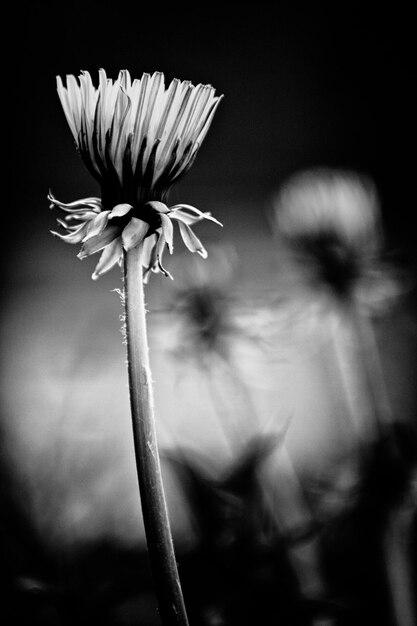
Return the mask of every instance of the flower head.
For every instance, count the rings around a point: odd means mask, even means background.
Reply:
[[[290,179],[282,188],[274,200],[275,215],[279,233],[303,267],[314,274],[315,279],[338,295],[350,295],[359,282],[375,270],[381,247],[381,237],[379,203],[374,186],[370,180],[355,173],[326,169],[319,169],[301,172]]]
[[[174,350],[177,356],[182,357],[191,355],[204,360],[205,356],[213,353],[226,355],[228,349],[229,339],[236,333],[237,329],[232,312],[233,297],[230,291],[236,268],[237,257],[234,248],[223,245],[214,245],[208,264],[204,263],[196,256],[191,263],[184,264],[179,284],[174,296],[170,304],[170,313],[177,317],[180,323],[180,339],[178,343],[178,349]]]
[[[218,365],[220,361],[232,365],[238,351],[255,348],[262,357],[269,347],[271,319],[276,320],[276,307],[272,313],[268,302],[257,292],[251,297],[246,288],[239,287],[239,256],[234,246],[226,242],[219,242],[210,246],[210,257],[204,262],[197,256],[188,260],[182,253],[174,260],[174,268],[178,270],[178,279],[173,287],[171,296],[159,311],[162,315],[157,318],[156,334],[161,347],[178,361],[184,364],[190,363],[204,368]]]
[[[131,80],[128,70],[122,70],[114,83],[101,68],[99,72],[99,86],[95,89],[89,72],[83,71],[78,78],[67,76],[66,85],[57,77],[58,94],[81,158],[101,187],[101,198],[91,197],[68,203],[59,202],[50,192],[48,197],[52,206],[62,209],[67,215],[57,222],[66,229],[66,234],[53,233],[69,243],[82,244],[79,257],[83,258],[102,250],[102,255],[93,275],[95,279],[122,259],[123,252],[145,241],[145,278],[150,270],[161,271],[168,275],[161,262],[164,249],[173,250],[173,221],[177,222],[183,240],[188,249],[205,257],[207,252],[190,227],[204,218],[219,223],[209,214],[184,203],[168,207],[166,201],[170,188],[191,166],[207,132],[222,96],[216,96],[212,85],[194,85],[189,81],[174,79],[166,89],[162,72],[144,73],[141,79]]]

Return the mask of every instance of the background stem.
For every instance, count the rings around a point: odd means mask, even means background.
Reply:
[[[178,573],[163,486],[156,434],[153,403],[153,391],[147,337],[142,269],[142,244],[124,253],[124,296],[126,320],[126,333],[130,398],[135,455],[147,545],[161,620],[164,626],[186,626],[188,622]]]
[[[375,425],[378,431],[382,432],[387,427],[391,426],[393,421],[393,417],[382,367],[378,347],[372,322],[366,314],[361,314],[356,305],[352,304],[349,310],[352,328],[357,340],[357,348],[359,355],[364,379],[373,413]]]

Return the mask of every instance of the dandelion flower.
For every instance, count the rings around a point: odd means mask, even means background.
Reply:
[[[145,252],[143,259],[145,282],[150,271],[169,273],[162,265],[162,256],[166,247],[173,253],[173,222],[177,223],[182,238],[187,248],[205,258],[207,254],[204,246],[192,230],[192,226],[205,218],[220,224],[209,214],[187,204],[178,204],[169,207],[166,203],[169,190],[190,168],[205,137],[222,96],[216,96],[213,86],[174,79],[166,89],[163,72],[143,73],[141,79],[132,80],[127,70],[121,70],[116,81],[107,78],[106,71],[100,69],[98,88],[94,86],[89,72],[83,71],[77,78],[72,75],[66,76],[66,84],[57,76],[57,91],[79,153],[87,168],[100,185],[101,198],[91,197],[68,203],[61,202],[50,193],[51,208],[56,207],[64,211],[64,218],[57,220],[66,233],[52,233],[69,243],[82,245],[78,257],[82,259],[101,250],[101,256],[92,277],[96,279],[122,260],[123,250],[128,251],[143,242]]]
[[[64,212],[64,218],[57,220],[66,233],[56,235],[69,243],[82,245],[78,257],[84,258],[100,251],[101,256],[93,274],[93,280],[111,269],[116,263],[123,264],[123,280],[124,332],[127,349],[127,362],[133,438],[138,481],[148,548],[155,584],[161,623],[187,626],[188,622],[176,562],[163,483],[157,443],[152,382],[147,334],[144,284],[151,270],[171,276],[162,264],[162,256],[166,246],[172,254],[175,221],[187,248],[206,258],[206,250],[192,230],[194,224],[206,218],[218,223],[211,215],[186,204],[166,205],[169,189],[191,166],[206,134],[221,99],[211,85],[193,85],[188,81],[173,80],[166,90],[163,73],[143,74],[140,80],[132,80],[127,70],[121,70],[116,81],[108,79],[104,70],[99,70],[99,88],[94,88],[89,72],[83,71],[78,78],[67,76],[66,85],[57,77],[58,94],[79,153],[88,169],[100,185],[101,197],[90,197],[68,203],[61,202],[50,193],[51,208],[56,207]]]
[[[294,176],[284,185],[275,199],[274,208],[279,233],[303,268],[312,273],[317,282],[323,284],[339,296],[351,295],[359,282],[375,270],[381,247],[381,234],[378,198],[374,186],[370,180],[355,173],[328,169],[318,169],[302,172]]]

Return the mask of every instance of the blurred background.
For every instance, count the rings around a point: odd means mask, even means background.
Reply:
[[[212,84],[224,97],[192,170],[171,192],[170,202],[185,202],[212,213],[224,226],[203,223],[194,229],[209,250],[208,262],[191,260],[178,239],[174,256],[167,261],[175,281],[154,275],[145,289],[159,437],[170,512],[186,600],[194,624],[400,624],[391,593],[377,615],[375,600],[388,583],[403,567],[385,569],[378,551],[367,554],[388,506],[372,492],[372,518],[339,527],[330,524],[326,542],[316,528],[323,520],[338,521],[358,486],[351,454],[366,427],[367,412],[355,391],[346,398],[334,365],[338,320],[312,296],[300,308],[291,297],[297,279],[287,265],[274,235],[271,198],[289,176],[303,169],[320,166],[353,170],[371,177],[379,193],[385,238],[385,261],[392,267],[398,298],[377,319],[375,330],[390,402],[400,425],[415,425],[416,299],[415,192],[413,146],[415,111],[412,19],[404,6],[368,8],[362,3],[290,3],[153,8],[137,2],[36,3],[11,13],[12,40],[20,49],[7,76],[6,121],[12,158],[7,158],[6,183],[12,191],[5,215],[1,270],[1,523],[4,585],[11,625],[23,618],[34,624],[158,624],[147,561],[133,458],[124,345],[121,332],[120,271],[115,269],[95,283],[90,277],[98,258],[76,259],[77,249],[51,236],[56,216],[48,209],[48,189],[64,202],[100,193],[76,152],[56,91],[55,76],[90,71],[94,82],[101,67],[114,79],[120,69],[128,69],[133,77],[160,70],[172,78]],[[201,274],[208,263],[209,304],[187,300],[187,290]],[[358,527],[371,529],[352,550],[347,548]],[[375,584],[363,591],[368,572]],[[204,343],[195,338],[204,324]],[[385,480],[386,464],[376,475]],[[328,556],[337,554],[339,568]],[[411,444],[405,458],[414,458]]]

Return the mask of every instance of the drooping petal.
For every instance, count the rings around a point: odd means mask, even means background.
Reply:
[[[162,232],[159,237],[155,246],[155,261],[152,268],[151,267],[152,271],[161,271],[166,277],[173,278],[169,271],[162,265],[162,259],[165,248],[166,241]]]
[[[65,219],[57,218],[56,220],[58,224],[64,228],[69,231],[72,231],[79,228],[80,225],[78,224],[74,224],[68,225],[67,220],[66,222],[67,217],[66,215]]]
[[[79,210],[81,211],[74,211],[64,216],[64,220],[67,228],[73,227],[69,222],[84,222],[88,221],[93,220],[99,215],[95,212],[87,210],[85,211]]]
[[[184,211],[182,210],[189,211],[195,214],[201,218],[199,219],[207,219],[214,222],[219,225],[223,226],[217,219],[212,216],[210,212],[203,212],[191,205],[185,204],[178,204],[170,207],[170,212],[175,212],[179,210]],[[171,216],[174,217],[174,215]]]
[[[158,212],[158,213],[165,214],[169,212],[169,208],[168,207],[165,203],[158,201],[149,201],[144,205],[147,206],[151,206],[154,210]]]
[[[93,219],[89,221],[86,235],[83,241],[84,242],[102,233],[106,227],[108,222],[110,211],[107,210],[100,213]]]
[[[100,234],[95,236],[84,243],[78,255],[77,254],[78,258],[82,259],[102,249],[114,240],[120,233],[120,227],[116,225],[108,225],[104,231]]]
[[[47,197],[51,204],[50,208],[58,207],[65,211],[72,211],[89,209],[97,213],[101,211],[102,207],[102,203],[100,198],[95,197],[91,197],[85,198],[75,201],[69,203],[65,203],[57,200],[50,191]]]
[[[172,255],[173,251],[173,225],[169,217],[166,214],[162,213],[160,215],[162,229],[162,233],[164,237],[169,250]]]
[[[153,244],[146,249],[146,242],[152,238],[145,239],[145,243],[144,248],[147,253],[148,261],[148,267],[145,266],[145,275],[154,268],[157,263],[157,247],[160,240],[161,235],[160,231],[156,231],[152,236]],[[145,254],[144,259],[145,261]]]
[[[111,219],[117,217],[121,217],[125,215],[134,208],[131,204],[125,203],[120,203],[122,204],[115,205],[111,211],[110,212],[109,219]]]
[[[181,235],[185,245],[191,252],[200,254],[203,258],[207,258],[207,253],[204,247],[201,242],[189,226],[183,222],[179,221],[178,223]]]
[[[119,260],[123,254],[123,248],[122,243],[120,237],[118,237],[108,245],[104,249],[102,253],[99,261],[92,275],[92,279],[96,280],[102,275],[110,270]]]
[[[147,283],[152,268],[153,254],[154,249],[160,233],[154,233],[144,239],[143,246],[142,263],[144,268],[143,277],[144,282]]]
[[[78,244],[82,242],[84,238],[87,231],[88,226],[88,222],[85,222],[75,229],[71,229],[67,234],[62,234],[55,231],[50,231],[53,235],[58,237],[62,240],[68,243],[74,244]]]
[[[170,217],[172,220],[181,221],[191,226],[201,221],[202,221],[203,218],[187,213],[184,211],[178,210],[170,213]]]
[[[138,218],[132,217],[130,221],[123,231],[121,237],[124,249],[127,251],[137,246],[140,242],[144,240],[149,229],[149,224]]]

